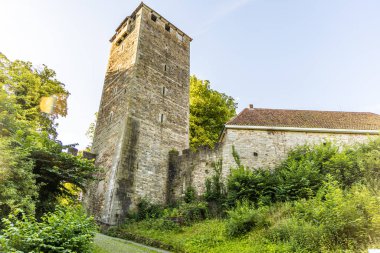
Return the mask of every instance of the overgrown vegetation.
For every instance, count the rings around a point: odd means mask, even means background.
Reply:
[[[67,105],[66,100],[69,93],[61,82],[55,78],[55,72],[45,66],[38,68],[33,67],[30,62],[18,61],[10,61],[0,52],[0,221],[1,252],[47,252],[88,252],[95,228],[85,215],[70,208],[61,207],[55,212],[55,207],[63,200],[71,205],[76,205],[78,196],[74,193],[85,189],[85,184],[89,181],[96,170],[92,162],[64,151],[76,145],[63,145],[57,138],[56,125],[56,118],[67,115]]]
[[[121,227],[113,229],[110,233],[117,236],[141,241],[146,243],[155,242],[155,245],[181,252],[363,252],[369,247],[380,247],[380,199],[379,188],[380,150],[380,138],[364,144],[344,147],[339,147],[330,142],[314,145],[306,145],[295,148],[281,164],[272,170],[263,168],[254,170],[242,165],[238,154],[233,150],[236,166],[226,180],[225,189],[220,173],[221,164],[215,163],[214,175],[206,181],[206,194],[176,208],[165,208],[158,218],[152,218],[139,221],[129,221]],[[188,205],[199,206],[201,202],[205,215],[194,216],[185,223],[181,217],[187,212],[178,211]],[[221,200],[218,214],[212,210],[216,200]],[[162,225],[166,222],[171,222],[172,226]]]
[[[96,229],[96,225],[93,219],[88,217],[82,209],[78,207],[58,207],[55,212],[43,214],[39,223],[32,215],[26,215],[22,213],[15,214],[3,219],[5,226],[0,237],[0,248],[1,252],[82,252],[92,252],[92,244]]]

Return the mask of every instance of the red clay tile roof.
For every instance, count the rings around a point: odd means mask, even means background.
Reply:
[[[238,115],[225,124],[228,125],[255,126],[282,127],[307,128],[341,129],[362,130],[380,130],[380,115],[367,112],[350,112],[328,111],[298,110],[272,109],[254,108],[252,109],[246,108]]]

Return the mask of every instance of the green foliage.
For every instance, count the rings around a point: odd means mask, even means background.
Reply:
[[[190,186],[186,188],[184,196],[184,202],[186,203],[190,203],[196,200],[196,191],[194,187]]]
[[[205,146],[214,147],[214,145],[218,140],[219,135],[223,128],[225,123],[231,118],[236,115],[236,109],[237,105],[233,98],[210,88],[210,84],[208,80],[204,81],[198,79],[194,76],[190,76],[190,146],[192,149],[196,149],[201,146]]]
[[[153,204],[147,200],[146,199],[142,199],[137,205],[137,212],[133,214],[132,213],[132,218],[137,219],[135,220],[140,221],[146,219],[151,219],[158,218],[162,217],[164,208],[163,207],[162,205],[157,204]]]
[[[265,232],[267,239],[272,242],[277,244],[282,243],[288,244],[291,248],[292,252],[324,252],[321,244],[321,240],[323,237],[323,228],[320,226],[312,224],[304,220],[292,217],[288,218],[282,219],[277,223]]]
[[[0,85],[2,89],[5,88],[9,96],[13,98],[14,103],[18,105],[17,116],[17,120],[23,121],[27,121],[31,127],[40,131],[45,131],[54,136],[56,136],[56,132],[54,120],[59,116],[66,116],[67,112],[67,105],[66,100],[69,94],[62,83],[55,78],[56,74],[55,72],[44,65],[39,69],[34,68],[31,63],[17,60],[13,62],[7,59],[4,55],[0,53]],[[56,102],[55,103],[54,110],[49,114],[40,112],[40,105],[42,97],[51,97],[54,96]]]
[[[213,163],[212,165],[214,172],[214,173],[211,178],[207,178],[205,183],[206,189],[204,196],[204,198],[208,201],[216,201],[220,203],[221,203],[225,200],[226,190],[224,184],[222,180],[222,160],[218,160],[218,161]]]
[[[252,230],[252,228],[257,227],[263,228],[268,226],[269,222],[267,219],[268,207],[261,207],[257,209],[247,201],[238,202],[237,207],[227,212],[229,217],[226,226],[226,232],[229,237],[237,237],[243,235]]]
[[[184,203],[178,207],[179,217],[180,217],[184,220],[185,224],[188,224],[206,219],[208,216],[208,208],[207,203],[203,202],[193,202],[191,203]]]
[[[35,218],[21,213],[18,215],[10,215],[8,219],[3,219],[5,228],[0,236],[0,251],[13,252],[92,252],[92,243],[96,230],[96,225],[93,219],[86,216],[83,210],[75,207],[67,208],[60,207],[53,213],[46,214],[42,217],[41,222],[37,222]]]
[[[374,185],[378,182],[380,170],[380,140],[376,139],[366,144],[357,145],[340,149],[331,142],[315,145],[308,145],[300,146],[291,151],[283,162],[272,171],[268,169],[259,169],[253,170],[242,165],[238,155],[233,148],[233,153],[237,166],[232,169],[227,181],[227,201],[229,205],[234,205],[235,201],[248,200],[258,204],[267,204],[278,201],[289,201],[313,197],[329,176],[333,177],[343,188],[348,188],[358,182],[373,182]]]
[[[275,176],[278,180],[277,184],[276,199],[281,201],[294,200],[302,198],[308,198],[314,195],[321,185],[325,178],[325,177],[328,172],[324,166],[325,163],[338,153],[338,147],[334,146],[331,142],[325,142],[327,143],[312,146],[306,145],[297,147],[289,153],[288,158],[279,166],[275,170]]]
[[[321,244],[325,247],[329,247],[329,249],[333,249],[337,247],[347,249],[357,249],[368,244],[380,239],[380,212],[379,207],[380,203],[379,196],[373,193],[364,185],[356,185],[345,191],[339,187],[338,182],[329,180],[319,191],[316,197],[307,201],[300,201],[296,206],[298,217],[304,219],[308,222],[323,227],[323,240]]]
[[[20,208],[24,210],[28,214],[33,214],[35,210],[35,205],[34,200],[37,196],[37,188],[34,174],[32,173],[33,167],[33,163],[29,161],[26,158],[28,154],[22,148],[13,146],[11,138],[0,137],[0,212],[0,218],[5,217],[13,210]],[[1,228],[1,221],[0,226]]]
[[[57,198],[62,197],[72,199],[78,198],[66,187],[66,183],[70,183],[76,187],[85,190],[86,183],[93,179],[93,175],[96,170],[92,161],[85,159],[80,156],[74,156],[62,151],[67,147],[58,142],[49,141],[43,145],[39,146],[30,147],[30,159],[34,161],[34,165],[33,172],[36,176],[36,181],[39,186],[39,197],[38,197],[36,214],[38,218],[44,213],[54,210],[54,207],[57,203]]]
[[[91,175],[95,172],[95,168],[91,162],[79,157],[75,157],[64,152],[65,148],[56,138],[56,120],[58,116],[66,116],[67,110],[66,99],[69,94],[62,83],[55,79],[55,72],[45,66],[41,69],[34,68],[30,62],[16,61],[9,61],[4,55],[0,53],[0,150],[2,155],[0,159],[0,218],[5,216],[16,208],[21,208],[28,214],[33,214],[36,206],[37,217],[48,211],[52,211],[57,203],[57,197],[72,197],[71,192],[64,187],[65,183],[70,183],[84,190],[85,183],[92,178]],[[43,102],[45,98],[51,98],[48,110],[41,111],[45,106]]]
[[[262,169],[252,170],[243,166],[238,167],[240,168],[232,169],[230,174],[227,180],[227,202],[229,206],[234,206],[238,200],[239,201],[247,200],[257,204],[268,204],[275,199],[276,190],[278,186],[278,182],[276,178],[271,171],[266,169]]]

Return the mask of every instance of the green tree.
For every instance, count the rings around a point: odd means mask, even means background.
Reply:
[[[16,133],[21,133],[24,124],[15,120],[17,110],[16,105],[8,95],[0,81],[0,218],[6,216],[12,209],[21,208],[28,213],[33,213],[35,206],[33,200],[37,195],[37,188],[35,182],[35,178],[32,172],[33,168],[33,163],[26,159],[28,154],[14,139],[12,136]]]
[[[4,55],[0,54],[0,166],[0,215],[2,216],[14,209],[20,207],[28,213],[34,213],[34,206],[37,206],[37,213],[40,217],[45,211],[52,211],[60,196],[71,196],[70,191],[65,188],[65,183],[71,183],[83,189],[86,181],[91,178],[95,168],[92,162],[63,152],[69,146],[64,146],[56,138],[56,119],[60,116],[65,116],[67,112],[66,98],[69,94],[62,83],[56,80],[54,71],[49,69],[45,66],[40,70],[33,67],[31,63],[20,61],[10,61]]]
[[[197,79],[195,76],[191,76],[190,79],[190,146],[192,149],[196,149],[200,146],[205,146],[213,147],[215,143],[216,143],[225,123],[234,116],[236,115],[236,109],[237,105],[232,97],[226,95],[210,88],[210,81]]]
[[[32,63],[18,60],[14,61],[10,61],[4,55],[0,53],[0,84],[13,99],[17,105],[17,109],[16,119],[22,121],[28,121],[28,126],[40,131],[46,131],[55,138],[57,134],[55,121],[58,117],[67,115],[67,104],[66,100],[69,94],[65,88],[63,83],[59,82],[55,77],[56,73],[44,65],[39,69],[33,67]],[[51,107],[51,112],[47,113],[41,112],[43,98],[52,98],[46,107]]]

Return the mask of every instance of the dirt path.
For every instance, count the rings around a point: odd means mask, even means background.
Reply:
[[[121,239],[108,236],[101,234],[97,234],[94,241],[95,243],[95,253],[168,253],[170,252],[158,249],[157,249],[140,244],[133,242]]]

